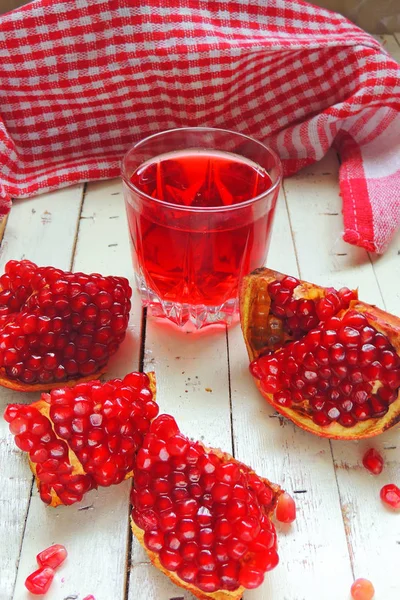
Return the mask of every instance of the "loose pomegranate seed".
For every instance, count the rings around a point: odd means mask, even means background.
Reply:
[[[276,517],[278,521],[285,523],[292,523],[296,518],[296,507],[295,503],[293,499],[289,494],[285,492],[279,496],[277,505],[276,510]]]
[[[64,562],[67,557],[67,552],[64,546],[59,544],[55,544],[44,550],[39,553],[36,558],[37,562],[40,567],[50,567],[55,570]]]
[[[87,376],[103,369],[111,355],[117,350],[124,337],[129,318],[131,289],[126,278],[104,277],[98,274],[88,275],[66,272],[50,267],[38,267],[28,261],[10,261],[5,268],[5,274],[0,277],[0,319],[0,344],[3,350],[0,356],[0,367],[3,379],[7,379],[10,387],[14,381],[28,385],[36,384],[48,389],[55,382]],[[112,309],[108,322],[100,308]]]
[[[49,567],[42,567],[37,570],[28,576],[25,582],[25,586],[29,592],[35,595],[42,595],[47,593],[54,578],[55,573],[53,569]]]
[[[382,472],[383,468],[383,463],[384,465],[383,459],[379,452],[373,448],[370,448],[364,455],[363,459],[363,463],[364,467],[374,475],[378,475]]]
[[[370,581],[366,579],[361,578],[356,580],[355,580],[351,587],[351,595],[353,600],[372,600],[374,596],[375,592],[373,585]]]
[[[383,487],[380,492],[380,496],[382,501],[386,504],[392,508],[396,509],[400,508],[400,489],[394,484],[388,484]]]
[[[85,493],[94,487],[117,484],[130,475],[138,449],[142,466],[147,460],[148,450],[141,448],[143,439],[158,409],[152,398],[151,383],[147,374],[128,374],[123,380],[112,380],[102,384],[97,380],[67,388],[52,390],[50,394],[43,394],[40,401],[29,406],[21,405],[8,405],[4,417],[9,424],[17,445],[23,450],[29,452],[29,457],[34,466],[40,494],[43,501],[55,505],[60,503],[69,504],[80,501]],[[143,506],[151,506],[157,497],[152,490],[143,491],[140,501]],[[76,454],[75,464],[71,463],[70,449]],[[162,493],[163,485],[161,481],[157,490]],[[176,449],[180,442],[175,440]]]
[[[95,600],[95,597],[93,595],[89,595],[84,598],[82,599],[85,600]]]
[[[157,553],[164,568],[177,573],[184,582],[190,583],[203,592],[211,593],[217,589],[236,590],[241,585],[251,588],[262,582],[265,572],[277,564],[275,529],[270,519],[270,512],[274,505],[275,491],[244,465],[237,463],[231,458],[206,449],[197,442],[191,441],[181,434],[175,421],[170,415],[161,415],[153,421],[143,443],[143,447],[137,455],[131,501],[133,505],[132,518],[135,525],[144,531],[144,543],[146,548]],[[142,502],[156,487],[164,492],[151,506],[152,515],[148,514],[148,505]],[[266,553],[272,556],[266,561],[261,559]],[[143,452],[147,452],[145,460],[141,457]],[[163,455],[163,448],[167,448],[167,455]],[[179,472],[175,469],[179,459]],[[253,562],[247,567],[250,557]]]

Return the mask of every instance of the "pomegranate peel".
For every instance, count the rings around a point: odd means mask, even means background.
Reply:
[[[0,386],[20,392],[47,392],[51,390],[60,388],[60,384],[64,387],[72,387],[79,383],[89,382],[90,381],[99,379],[106,371],[106,366],[101,370],[86,377],[79,377],[79,379],[73,379],[60,382],[55,382],[48,384],[36,383],[38,384],[25,384],[16,380],[11,380],[4,376],[4,373],[0,373]]]
[[[19,448],[29,453],[30,467],[35,476],[41,499],[52,507],[62,504],[72,504],[81,500],[86,492],[99,486],[109,486],[132,476],[135,454],[141,446],[143,438],[158,410],[155,400],[155,374],[130,373],[123,380],[117,379],[102,383],[96,380],[54,390],[48,394],[43,394],[40,400],[28,406],[13,404],[7,407],[4,416]]]
[[[136,458],[134,482],[131,497],[133,508],[131,518],[132,531],[148,555],[152,563],[176,584],[202,599],[227,600],[239,600],[245,590],[257,587],[262,583],[265,573],[275,567],[278,562],[276,550],[276,532],[271,519],[282,491],[279,487],[256,475],[253,470],[219,449],[208,448],[183,436],[173,418],[168,415],[161,415],[153,421]]]
[[[310,285],[290,277],[265,269],[259,269],[244,279],[241,294],[241,317],[243,333],[251,361],[250,370],[262,394],[276,410],[302,428],[319,436],[340,439],[357,439],[375,436],[392,427],[400,421],[400,319],[377,308],[355,299],[356,293],[344,288],[338,292],[331,288],[318,288],[310,295]],[[308,315],[306,320],[289,321],[296,310]],[[316,315],[320,321],[307,331],[309,315]],[[287,294],[280,297],[282,284],[287,285]],[[308,300],[317,298],[314,310]],[[304,300],[306,291],[310,296]]]

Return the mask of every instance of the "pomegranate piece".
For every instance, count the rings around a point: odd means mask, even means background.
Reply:
[[[380,494],[381,500],[387,505],[394,509],[400,509],[400,488],[393,484],[387,484],[381,489]]]
[[[135,474],[131,496],[133,532],[146,550],[152,562],[177,584],[188,589],[197,597],[204,598],[204,593],[233,592],[228,598],[239,599],[245,588],[250,589],[257,587],[263,582],[265,573],[278,565],[276,531],[271,519],[281,492],[280,488],[256,475],[250,468],[218,450],[206,448],[199,442],[192,441],[181,434],[175,421],[170,415],[161,415],[153,421],[136,458]]]
[[[344,288],[338,291],[333,288],[324,288],[272,270],[263,268],[256,271],[244,279],[241,292],[242,322],[246,331],[246,342],[250,345],[252,352],[260,352],[273,351],[281,347],[289,340],[296,340],[301,338],[309,331],[318,325],[320,321],[324,321],[335,315],[339,311],[348,307],[351,301],[357,299],[357,292]]]
[[[241,291],[241,319],[243,332],[251,361],[250,370],[262,394],[276,410],[307,430],[324,437],[347,439],[356,439],[374,436],[400,422],[400,358],[396,349],[400,347],[400,319],[377,308],[356,300],[356,294],[346,289],[337,291],[313,285],[266,269],[259,269],[245,279]],[[292,325],[300,310],[309,315],[314,311],[317,318],[310,327]],[[274,322],[273,332],[279,331],[279,337],[272,342],[267,333]],[[290,316],[294,310],[296,317]]]
[[[292,523],[296,518],[296,506],[294,501],[292,497],[286,492],[279,496],[276,509],[276,519],[281,522],[286,523]]]
[[[55,506],[62,504],[68,505],[81,501],[86,492],[98,486],[108,486],[118,483],[131,476],[135,457],[151,422],[158,412],[158,407],[155,401],[155,380],[153,374],[130,373],[123,380],[116,379],[103,383],[97,380],[78,384],[73,387],[54,389],[48,394],[42,394],[41,399],[30,405],[8,405],[4,415],[18,447],[29,454],[29,462],[36,479],[41,498],[45,503]]]
[[[44,550],[37,555],[37,562],[40,567],[50,567],[55,570],[64,562],[67,557],[67,552],[64,546],[59,544],[55,544]]]
[[[46,593],[49,589],[54,578],[55,573],[52,568],[47,566],[40,568],[28,576],[25,582],[25,586],[29,592],[35,595],[42,595]]]
[[[351,588],[351,595],[353,600],[372,600],[374,596],[375,592],[374,587],[370,581],[364,578],[360,578],[355,580]]]
[[[121,277],[66,272],[52,267],[39,267],[27,260],[8,262],[0,279],[0,385],[23,391],[48,390],[62,382],[90,379],[103,372],[110,356],[116,352],[125,335],[129,317],[131,289],[127,280]]]
[[[382,457],[378,451],[371,447],[364,455],[363,460],[363,464],[366,469],[375,475],[379,475],[382,471],[384,462]]]

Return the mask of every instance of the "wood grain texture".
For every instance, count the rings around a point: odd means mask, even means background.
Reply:
[[[75,234],[81,206],[83,186],[79,185],[60,191],[39,196],[35,199],[15,201],[7,223],[0,249],[0,272],[3,272],[5,263],[11,259],[28,258],[42,265],[49,263],[49,256],[54,265],[66,269],[70,267],[74,243]],[[9,432],[7,423],[0,417],[0,470],[2,482],[0,494],[0,539],[4,541],[0,545],[0,600],[9,600],[12,596],[27,512],[30,500],[32,481],[32,475],[26,459],[16,447]],[[20,393],[2,388],[0,392],[0,414],[2,415],[7,404],[11,402],[20,402],[27,403],[36,399],[37,395]]]
[[[291,527],[277,524],[280,560],[280,565],[266,577],[264,584],[256,590],[245,594],[245,600],[265,600],[269,599],[306,600],[321,598],[328,600],[346,598],[352,579],[345,533],[341,516],[339,498],[329,441],[308,434],[276,414],[259,393],[248,371],[248,360],[240,329],[229,330],[229,345],[233,423],[236,457],[249,464],[263,476],[270,478],[292,494],[296,501],[299,517]],[[284,196],[280,195],[267,264],[271,268],[295,275],[297,270],[296,258]],[[335,563],[335,571],[330,567]]]
[[[24,580],[34,566],[34,558],[37,552],[53,543],[61,543],[67,547],[69,554],[68,560],[59,572],[56,580],[46,596],[46,600],[56,600],[75,595],[80,599],[91,592],[97,600],[123,600],[125,592],[129,533],[129,494],[131,482],[127,481],[120,485],[91,492],[77,505],[52,509],[45,507],[35,491],[29,510],[14,598],[16,600],[28,600],[29,596],[24,587]],[[126,276],[132,280],[132,270],[126,221],[120,181],[112,181],[89,184],[86,191],[80,222],[73,265],[75,271],[96,272]],[[141,307],[135,292],[128,334],[121,347],[109,365],[106,378],[116,377],[138,368],[140,348]]]
[[[349,246],[341,240],[343,226],[341,212],[342,203],[339,193],[337,177],[338,164],[333,153],[319,163],[286,181],[285,186],[298,257],[300,273],[303,278],[325,285],[359,287],[360,298],[381,307],[390,302],[392,310],[399,313],[399,304],[395,310],[396,287],[393,283],[396,254],[389,252],[379,259],[380,270],[391,275],[392,288],[386,283],[384,298],[381,293],[384,286],[375,264],[375,272],[367,252],[362,249]],[[397,447],[399,436],[399,428],[364,442],[331,442],[341,503],[341,507],[352,566],[355,577],[367,577],[373,581],[379,598],[387,600],[397,600],[400,587],[394,577],[383,577],[382,573],[394,573],[400,557],[399,537],[400,525],[398,518],[383,507],[379,498],[379,491],[384,483],[400,481],[400,467],[398,450],[388,450]],[[376,447],[383,450],[385,457],[389,459],[383,474],[377,478],[372,477],[361,465],[363,453],[368,447]],[[322,175],[328,172],[332,175]]]
[[[231,453],[232,450],[226,332],[224,325],[194,333],[184,333],[173,326],[150,317],[147,320],[144,360],[145,371],[156,371],[157,385],[157,398],[161,412],[171,413],[176,419],[183,433],[195,439],[199,439],[207,445],[217,447]],[[172,598],[192,598],[192,596],[174,585],[151,565],[145,552],[134,537],[132,544],[132,552],[128,600],[168,600]]]

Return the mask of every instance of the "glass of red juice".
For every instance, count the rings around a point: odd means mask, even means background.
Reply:
[[[156,316],[168,318],[181,327],[188,325],[188,329],[196,329],[215,323],[231,323],[238,318],[238,292],[241,277],[265,263],[270,237],[275,207],[282,176],[281,164],[277,155],[265,145],[244,135],[221,129],[195,127],[164,131],[146,138],[135,145],[125,155],[122,165],[122,176],[135,273],[143,304]]]

